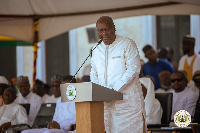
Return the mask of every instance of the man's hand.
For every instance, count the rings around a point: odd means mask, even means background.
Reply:
[[[55,121],[53,121],[47,125],[47,128],[50,129],[60,129],[60,125]]]
[[[5,123],[0,126],[0,133],[4,133],[5,130],[10,126],[11,126],[11,122],[7,122],[9,123]]]
[[[76,128],[76,124],[72,124],[69,129],[69,131],[74,131]]]

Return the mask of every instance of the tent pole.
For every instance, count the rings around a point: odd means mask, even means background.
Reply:
[[[34,54],[33,63],[33,78],[32,85],[34,85],[36,77],[36,68],[37,54],[38,46],[37,48],[38,38],[38,29],[39,19],[38,18],[34,18],[34,35],[33,50]]]

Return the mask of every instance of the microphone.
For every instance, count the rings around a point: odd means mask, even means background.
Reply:
[[[96,48],[100,43],[101,45],[102,40],[99,40],[99,41],[96,46],[92,49],[90,53],[82,64],[77,71],[69,83],[73,82],[72,81],[75,77],[81,68],[85,63],[87,60],[91,55],[94,49],[96,49]]]

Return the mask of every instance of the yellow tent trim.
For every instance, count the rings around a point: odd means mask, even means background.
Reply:
[[[0,41],[17,41],[17,40],[10,37],[8,37],[0,35]]]

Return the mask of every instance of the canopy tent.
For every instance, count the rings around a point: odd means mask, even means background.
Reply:
[[[63,33],[71,29],[88,24],[95,23],[98,18],[103,15],[108,15],[115,19],[116,18],[120,18],[132,16],[145,15],[181,15],[200,14],[200,1],[198,0],[138,0],[87,0],[37,0],[1,0],[0,3],[0,34],[11,37],[16,39],[30,42],[34,42],[35,35],[33,25],[35,19],[39,19],[38,30],[38,37],[37,41],[42,41]]]
[[[37,42],[41,41],[46,40],[70,30],[71,29],[89,24],[95,23],[97,19],[101,16],[106,15],[111,16],[113,19],[126,17],[144,15],[181,15],[200,14],[200,0],[0,0],[0,35],[11,37],[16,39],[28,42],[33,43],[34,47],[34,59],[33,78],[33,82],[34,82],[36,74],[37,43]]]
[[[29,42],[20,41],[9,37],[1,36],[0,34],[0,46],[32,46],[33,44]]]

